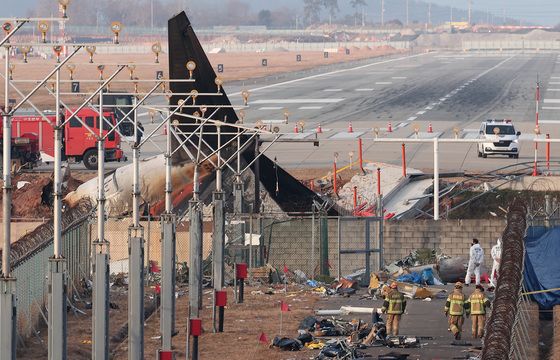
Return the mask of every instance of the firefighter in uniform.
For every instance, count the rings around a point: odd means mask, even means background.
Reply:
[[[477,285],[475,291],[471,295],[467,301],[467,314],[471,313],[470,314],[472,322],[472,334],[473,338],[482,338],[484,333],[485,319],[486,312],[486,308],[490,307],[491,303],[490,302],[483,292],[484,290],[482,285]]]
[[[387,334],[397,336],[399,333],[399,325],[401,317],[406,307],[406,301],[403,294],[398,291],[396,282],[394,282],[390,285],[390,289],[385,299],[381,311],[387,314],[387,320],[386,324]]]
[[[465,309],[466,307],[465,296],[462,292],[463,284],[460,282],[456,282],[454,291],[448,296],[444,311],[446,316],[448,317],[449,329],[453,334],[456,340],[460,340],[461,336],[462,327],[464,319]]]

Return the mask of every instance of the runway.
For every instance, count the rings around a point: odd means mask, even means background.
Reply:
[[[368,161],[401,164],[401,147],[399,143],[387,144],[373,144],[374,128],[380,128],[379,137],[402,138],[415,137],[414,128],[419,128],[419,138],[454,138],[454,128],[460,129],[460,138],[475,138],[482,120],[510,118],[521,133],[522,140],[534,139],[535,117],[535,97],[537,76],[541,85],[540,126],[542,134],[549,133],[552,138],[560,138],[560,59],[557,54],[482,54],[434,52],[363,60],[357,62],[326,66],[308,71],[297,72],[223,85],[234,105],[242,105],[241,90],[247,89],[251,93],[244,123],[250,124],[260,120],[279,126],[284,138],[308,139],[319,138],[320,146],[315,148],[312,143],[276,143],[266,152],[269,157],[278,159],[279,164],[287,168],[326,168],[331,166],[335,151],[339,154],[338,160],[342,167],[350,162],[350,151],[357,155],[357,138],[362,137],[364,145],[364,159]],[[485,159],[478,158],[475,144],[440,144],[440,171],[487,171],[519,162],[533,161],[534,155],[534,143],[523,141],[519,160],[498,156]],[[433,168],[433,152],[431,144],[408,144],[406,152],[408,166],[431,172]],[[145,144],[141,152],[143,158],[161,153],[165,147],[164,136],[158,136]],[[551,144],[551,160],[560,160],[560,144]],[[157,125],[148,123],[147,112],[139,117],[148,133]],[[305,134],[294,134],[294,125],[300,121],[305,121]],[[539,158],[544,161],[545,147],[543,143],[539,148]],[[283,124],[285,109],[289,112],[289,124]],[[119,167],[123,163],[108,163],[108,169]],[[130,160],[131,151],[126,143],[123,147]],[[314,135],[320,123],[323,133]],[[429,122],[433,128],[433,133],[427,133]],[[351,122],[354,133],[346,132]],[[390,121],[393,132],[386,132]],[[72,167],[82,169],[82,163]]]
[[[374,144],[367,140],[374,137],[372,128],[381,128],[380,136],[397,138],[414,137],[414,127],[420,128],[420,136],[429,138],[438,135],[445,139],[454,137],[454,128],[459,128],[462,139],[475,137],[481,122],[486,119],[512,119],[518,130],[522,132],[522,139],[533,139],[535,124],[535,90],[538,75],[541,85],[540,129],[542,133],[550,133],[551,137],[560,137],[560,62],[556,54],[543,54],[491,55],[435,52],[380,60],[341,69],[327,70],[324,74],[303,75],[298,78],[252,87],[246,122],[266,121],[281,122],[285,109],[290,113],[289,125],[281,125],[281,132],[291,133],[295,123],[303,119],[308,134],[295,136],[299,138],[313,138],[315,130],[320,123],[324,133],[319,135],[320,147],[314,147],[309,143],[282,143],[273,145],[268,151],[269,156],[276,157],[281,165],[290,168],[317,168],[331,166],[334,152],[339,152],[339,161],[344,164],[350,161],[348,153],[357,150],[357,136],[364,138],[364,159],[400,164],[400,144]],[[511,159],[502,156],[478,159],[475,145],[440,145],[440,168],[445,171],[478,171],[489,170],[517,162],[531,161],[534,156],[534,145],[530,142],[522,142],[520,159]],[[407,161],[409,166],[429,170],[433,167],[432,145],[407,145]],[[226,88],[234,102],[239,103],[239,87]],[[556,160],[558,152],[552,144],[552,158]],[[426,134],[430,122],[433,127],[434,134]],[[544,159],[544,146],[540,145],[539,156]],[[393,129],[392,134],[385,131],[390,121]],[[354,133],[346,133],[351,121]]]

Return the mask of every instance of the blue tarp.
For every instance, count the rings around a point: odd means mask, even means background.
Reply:
[[[560,227],[548,229],[544,227],[529,227],[525,240],[526,252],[524,272],[525,291],[535,291],[556,288],[560,288]],[[556,291],[532,295],[535,301],[544,309],[550,309],[555,305],[560,304],[560,291]]]

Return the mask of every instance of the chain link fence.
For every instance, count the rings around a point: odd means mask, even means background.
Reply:
[[[12,249],[12,276],[16,278],[17,316],[17,330],[19,336],[24,337],[36,332],[37,326],[42,317],[46,322],[46,309],[48,293],[49,260],[53,255],[53,245],[52,220],[33,230],[29,230],[25,236],[21,237]],[[70,299],[74,293],[80,292],[82,280],[89,277],[90,265],[90,250],[91,246],[89,232],[89,221],[87,216],[80,216],[65,224],[62,235],[63,253],[66,259],[66,272],[68,284],[68,295]]]

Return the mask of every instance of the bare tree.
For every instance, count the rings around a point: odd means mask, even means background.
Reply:
[[[304,0],[304,16],[307,24],[319,23],[320,19],[320,15],[321,9],[323,5],[322,2],[324,0]]]
[[[333,18],[336,18],[336,16],[340,10],[338,4],[338,0],[323,0],[323,5],[328,12],[329,14],[329,24],[333,24],[332,23]]]
[[[358,12],[358,8],[360,8],[361,14],[361,18],[362,26],[364,26],[364,8],[367,4],[365,0],[350,0],[350,4],[354,10],[354,26],[357,26],[357,20],[359,15],[360,17],[360,13]]]

